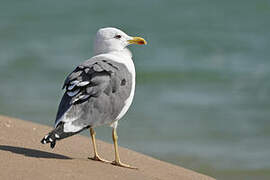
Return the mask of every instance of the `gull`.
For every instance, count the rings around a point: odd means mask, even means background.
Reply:
[[[94,128],[103,125],[108,125],[112,127],[112,137],[114,145],[115,155],[115,160],[111,162],[114,165],[129,168],[135,168],[120,161],[118,149],[118,143],[117,128],[118,122],[127,112],[133,100],[135,89],[135,69],[131,51],[126,47],[131,44],[146,45],[147,43],[142,37],[132,37],[117,28],[107,27],[98,30],[94,44],[94,56],[76,67],[67,77],[64,83],[63,88],[65,91],[59,105],[54,127],[54,129],[45,136],[41,141],[42,144],[50,143],[51,148],[55,147],[56,141],[72,136],[84,130],[89,129],[92,141],[94,153],[94,157],[90,159],[109,163],[98,155],[96,144]]]

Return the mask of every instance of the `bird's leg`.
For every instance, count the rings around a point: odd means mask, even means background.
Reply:
[[[112,132],[112,136],[114,144],[115,154],[115,161],[112,162],[112,164],[118,166],[127,168],[136,169],[138,168],[134,167],[133,167],[129,165],[122,163],[120,160],[118,148],[118,135],[117,137],[116,127],[114,127]]]
[[[95,134],[96,134],[93,128],[90,128],[90,133],[92,141],[94,152],[94,157],[90,158],[90,159],[103,162],[107,163],[111,163],[111,162],[101,158],[100,157],[97,152],[97,150],[95,138]]]

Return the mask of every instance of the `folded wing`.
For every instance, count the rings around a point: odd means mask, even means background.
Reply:
[[[90,59],[77,67],[66,79],[63,86],[65,92],[59,106],[55,124],[55,128],[60,122],[64,123],[64,132],[78,132],[86,127],[112,123],[125,105],[125,101],[129,96],[131,89],[132,78],[130,73],[124,65],[110,60],[99,60],[94,61]]]

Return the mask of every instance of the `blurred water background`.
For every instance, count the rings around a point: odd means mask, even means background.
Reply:
[[[190,169],[222,179],[239,180],[270,179],[270,48],[270,0],[229,0],[225,1],[207,0],[172,0],[168,1],[156,0],[127,1],[123,0],[107,1],[60,0],[56,1],[26,0],[1,1],[0,13],[0,113],[53,126],[56,110],[62,94],[61,88],[64,78],[76,65],[92,56],[93,38],[98,28],[112,26],[120,28],[131,35],[144,37],[149,43],[146,47],[131,46],[137,71],[137,86],[134,103],[125,118],[120,121],[119,128],[120,145]],[[111,129],[106,127],[96,129],[98,138],[111,142]]]

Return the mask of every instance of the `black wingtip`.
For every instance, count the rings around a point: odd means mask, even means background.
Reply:
[[[55,147],[56,143],[56,141],[54,141],[50,143],[50,147],[53,149]]]
[[[41,141],[42,144],[45,144],[50,143],[50,147],[53,149],[55,147],[56,143],[56,138],[51,135],[53,134],[50,133],[44,137]]]
[[[53,148],[55,147],[56,143],[56,141],[58,141],[64,138],[66,138],[70,136],[74,135],[84,130],[85,129],[89,128],[91,126],[87,126],[76,132],[64,132],[64,123],[62,122],[60,122],[54,130],[53,130],[45,136],[44,137],[41,141],[42,144],[45,144],[50,143],[50,147]]]

